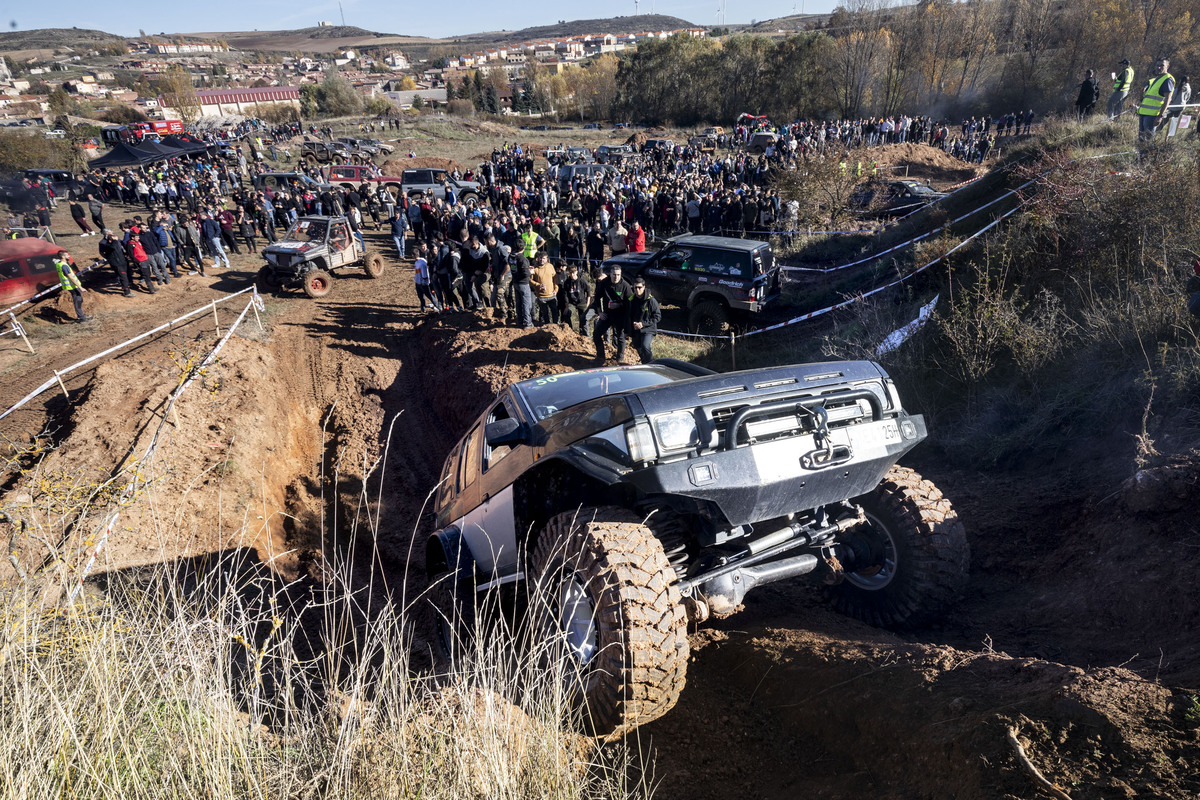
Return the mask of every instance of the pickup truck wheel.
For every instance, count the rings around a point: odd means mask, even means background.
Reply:
[[[370,277],[376,279],[382,276],[384,269],[383,257],[379,254],[368,251],[363,254],[363,264],[366,274]]]
[[[731,327],[728,309],[717,300],[705,300],[697,303],[690,311],[688,317],[688,327],[691,332],[713,336],[728,335]]]
[[[475,208],[479,203],[479,199],[478,195],[472,192],[464,194],[461,198],[461,202],[469,208]]]
[[[683,688],[689,651],[685,615],[673,570],[658,539],[637,515],[618,507],[584,508],[554,516],[542,531],[532,557],[529,603],[535,643],[542,661],[561,676],[565,689],[593,734],[611,741],[667,713],[675,704]]]
[[[966,582],[969,564],[969,547],[963,526],[951,505],[934,484],[910,469],[894,466],[875,490],[859,499],[868,520],[847,532],[846,537],[859,537],[851,544],[858,550],[871,553],[878,564],[845,575],[844,581],[828,590],[835,609],[872,625],[901,630],[920,627],[934,621],[956,600]]]
[[[318,269],[307,271],[303,278],[303,291],[311,298],[317,299],[328,295],[332,288],[332,276],[324,270]]]
[[[474,582],[468,579],[461,570],[439,574],[431,578],[427,607],[431,614],[434,630],[432,654],[436,668],[440,671],[449,671],[462,666],[464,657],[473,652],[478,618]]]

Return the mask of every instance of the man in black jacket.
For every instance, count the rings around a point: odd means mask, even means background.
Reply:
[[[114,232],[108,229],[104,229],[102,238],[99,243],[99,253],[116,272],[122,289],[123,296],[131,296],[131,286],[128,271],[128,264],[122,244],[117,240]]]
[[[593,331],[593,338],[597,353],[596,360],[600,365],[605,362],[605,343],[604,336],[611,328],[616,339],[616,361],[620,364],[623,360],[626,343],[628,304],[632,297],[632,288],[622,277],[622,271],[619,263],[610,266],[609,279],[598,281],[593,301],[593,307],[597,313]]]
[[[1080,91],[1076,103],[1079,120],[1082,120],[1091,115],[1100,95],[1100,90],[1098,82],[1092,69],[1087,69],[1084,80],[1080,85]]]
[[[652,351],[652,342],[657,330],[657,326],[661,321],[661,309],[656,299],[650,294],[643,277],[639,275],[633,281],[632,286],[633,294],[628,307],[629,330],[634,348],[638,353],[643,364],[653,360]]]
[[[572,326],[570,321],[573,315],[578,317],[579,334],[587,336],[587,312],[591,298],[591,287],[587,279],[582,276],[578,263],[572,263],[567,265],[567,275],[560,285],[559,294],[560,320],[569,330]]]

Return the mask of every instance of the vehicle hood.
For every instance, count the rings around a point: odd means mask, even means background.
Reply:
[[[768,400],[781,395],[819,394],[829,386],[839,386],[862,381],[877,381],[882,392],[882,382],[887,376],[880,366],[870,361],[849,361],[782,366],[777,368],[718,374],[672,382],[634,392],[645,413],[649,415],[704,406],[738,406]],[[886,408],[886,398],[881,398]]]

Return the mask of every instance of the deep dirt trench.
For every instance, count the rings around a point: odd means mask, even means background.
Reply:
[[[756,797],[1000,798],[1037,796],[1036,788],[1005,737],[1014,728],[1036,765],[1073,797],[1200,797],[1200,741],[1191,698],[1200,684],[1200,601],[1190,587],[1200,541],[1193,504],[1134,510],[1121,487],[1124,466],[1060,454],[1058,461],[1017,473],[992,474],[949,468],[928,445],[909,463],[931,477],[955,503],[971,535],[973,584],[957,611],[935,628],[902,638],[830,613],[816,589],[803,584],[773,585],[748,596],[744,612],[695,632],[687,687],[676,710],[638,733],[637,745],[653,756],[661,798]],[[524,377],[587,366],[591,344],[564,330],[512,331],[470,315],[433,318],[417,314],[410,272],[392,264],[379,282],[348,274],[320,304],[291,292],[269,304],[269,335],[234,339],[211,374],[179,404],[180,426],[153,472],[157,492],[130,510],[104,556],[108,573],[228,552],[251,552],[283,577],[320,584],[330,563],[348,564],[354,589],[366,589],[357,612],[409,602],[423,589],[422,534],[428,532],[427,503],[448,449],[501,385]],[[168,351],[200,351],[206,339],[181,333],[102,366],[80,380],[86,388],[43,469],[84,483],[100,481],[143,443],[159,402],[176,378]],[[4,396],[39,382],[32,366],[5,372]],[[102,349],[84,333],[63,347],[82,353]],[[124,318],[114,309],[97,335],[112,337]],[[251,278],[251,266],[222,276],[229,285]],[[3,501],[31,490],[13,483]],[[48,359],[71,363],[47,344]]]

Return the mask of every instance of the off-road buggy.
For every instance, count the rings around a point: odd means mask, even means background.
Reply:
[[[758,586],[803,575],[817,580],[836,609],[873,625],[904,629],[927,624],[954,602],[967,577],[968,543],[954,510],[933,484],[896,461],[927,436],[923,417],[906,413],[889,375],[872,362],[821,363],[720,374],[666,358],[646,365],[594,369],[525,380],[507,387],[448,455],[436,499],[437,527],[425,544],[437,652],[445,659],[460,651],[490,591],[501,589],[525,600],[524,620],[535,647],[560,669],[595,734],[614,738],[669,711],[684,685],[688,657],[687,624],[737,612],[747,592]]]
[[[332,290],[333,275],[337,270],[360,266],[370,278],[379,278],[383,273],[384,264],[382,256],[367,249],[353,233],[345,216],[307,216],[299,218],[282,238],[261,250],[267,262],[258,273],[259,288],[264,291],[273,291],[286,286],[299,285],[310,298],[321,298]]]

